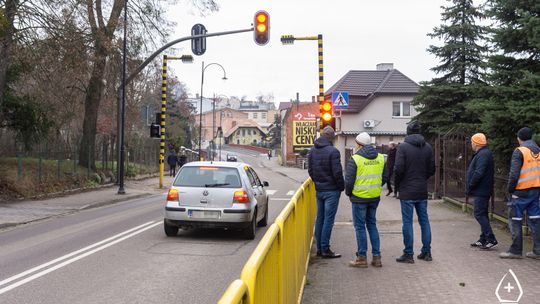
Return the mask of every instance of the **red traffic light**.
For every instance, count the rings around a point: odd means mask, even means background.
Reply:
[[[269,39],[269,29],[270,31],[269,14],[265,11],[259,11],[255,14],[254,21],[254,38],[255,42],[259,45],[264,45],[268,43]]]

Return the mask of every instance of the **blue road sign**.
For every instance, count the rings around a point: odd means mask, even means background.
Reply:
[[[332,95],[333,108],[336,109],[347,109],[349,104],[349,92],[333,92]]]

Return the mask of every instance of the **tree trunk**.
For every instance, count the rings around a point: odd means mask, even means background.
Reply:
[[[0,121],[2,121],[3,113],[3,107],[5,96],[6,87],[7,81],[7,73],[9,66],[11,56],[11,52],[13,43],[13,38],[15,31],[14,24],[14,20],[18,4],[18,0],[6,0],[5,5],[5,9],[4,14],[5,20],[0,19],[4,24],[7,28],[2,29],[0,24],[0,30],[4,31],[4,36],[0,35],[0,105]]]
[[[105,70],[106,60],[107,57],[105,53],[106,52],[98,51],[94,61],[94,65],[89,83],[85,100],[85,110],[83,124],[83,135],[79,152],[79,165],[83,166],[87,168],[95,169],[95,142],[97,130],[97,122],[100,104],[104,88],[103,78]]]

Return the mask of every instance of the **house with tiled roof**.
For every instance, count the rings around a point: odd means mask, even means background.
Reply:
[[[402,142],[406,134],[406,126],[416,114],[411,102],[418,93],[419,85],[394,67],[391,63],[377,64],[376,70],[350,70],[325,93],[325,98],[331,99],[332,92],[349,92],[349,104],[347,109],[335,110],[337,135],[335,145],[347,159],[356,146],[354,138],[361,132],[366,132],[372,136],[372,140],[375,145],[386,145],[391,141],[396,142]]]
[[[255,121],[248,119],[244,119],[246,120],[241,120],[234,124],[232,128],[226,131],[223,136],[225,140],[225,144],[252,145],[262,144],[266,137],[266,132]]]

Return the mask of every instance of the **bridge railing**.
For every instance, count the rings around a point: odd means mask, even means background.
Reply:
[[[316,212],[315,186],[309,178],[302,185],[266,232],[242,270],[240,278],[231,283],[218,303],[222,304],[243,303],[251,304],[258,303],[299,303],[301,299],[306,280],[311,245],[313,240],[313,230]]]

